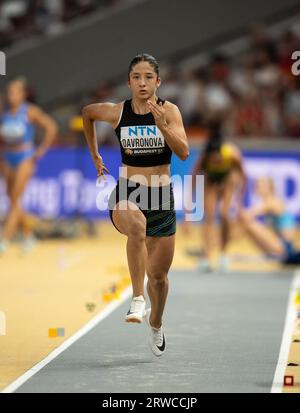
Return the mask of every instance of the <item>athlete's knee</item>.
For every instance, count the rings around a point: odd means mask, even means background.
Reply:
[[[146,223],[141,220],[137,220],[132,222],[131,222],[127,230],[128,236],[138,242],[141,242],[146,240]]]
[[[15,210],[19,210],[21,208],[20,203],[20,198],[17,196],[12,196],[10,199],[10,211]]]
[[[157,271],[155,272],[149,273],[147,274],[150,284],[155,288],[161,288],[166,286],[167,284],[168,286],[168,273],[163,271]]]

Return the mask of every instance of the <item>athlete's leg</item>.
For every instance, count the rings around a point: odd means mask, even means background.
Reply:
[[[230,174],[224,183],[222,191],[222,204],[220,209],[221,225],[221,251],[225,254],[228,243],[230,234],[230,208],[232,204],[233,195],[234,195],[237,182],[234,175]]]
[[[212,254],[214,246],[215,234],[215,229],[214,225],[215,213],[217,204],[219,189],[217,185],[207,182],[204,189],[204,211],[203,234],[203,240],[204,238],[203,247],[204,255],[207,260],[211,263],[212,259]]]
[[[7,194],[10,200],[12,197],[13,185],[15,178],[15,171],[10,165],[5,162],[1,163],[0,164],[0,174],[3,175],[4,179],[5,179],[6,185]],[[22,211],[21,216],[19,222],[20,225],[24,235],[27,236],[31,233],[31,229],[29,224],[28,223],[28,215],[24,212],[26,211]]]
[[[22,211],[19,223],[20,224],[20,228],[25,238],[28,238],[32,232],[29,215],[24,212],[26,211]]]
[[[9,240],[12,238],[16,229],[20,222],[23,212],[20,202],[21,201],[21,197],[29,180],[33,174],[35,167],[34,163],[31,158],[29,158],[20,163],[14,171],[14,175],[9,192],[10,202],[11,202],[10,209],[4,228],[3,233],[3,238]]]
[[[146,266],[146,259],[147,255],[146,244],[146,218],[136,205],[127,201],[123,200],[117,204],[118,209],[113,209],[112,216],[113,222],[120,232],[127,236],[127,257],[129,270],[132,282],[133,296],[137,297],[144,294],[144,281]]]
[[[168,272],[173,260],[175,241],[175,234],[167,237],[146,237],[146,243],[148,255],[146,269],[148,279],[147,288],[148,293],[151,303],[151,309],[150,322],[151,326],[157,329],[161,327],[162,321],[162,317],[168,293],[169,282],[168,279]]]
[[[8,196],[9,196],[14,178],[14,169],[8,164],[4,161],[2,162],[0,162],[0,175],[2,175],[5,181],[6,185],[6,189]]]
[[[10,190],[12,186],[14,175],[14,171],[12,167],[4,161],[0,161],[0,175],[4,178],[6,186],[6,189],[8,197],[9,197]],[[0,242],[0,254],[4,253],[7,250],[8,246],[8,240],[5,239],[2,231]]]
[[[281,257],[284,253],[284,247],[279,237],[270,229],[265,225],[254,219],[246,212],[248,211],[242,211],[240,214],[240,219],[247,233],[256,244],[260,248],[264,251],[268,253],[275,254]]]

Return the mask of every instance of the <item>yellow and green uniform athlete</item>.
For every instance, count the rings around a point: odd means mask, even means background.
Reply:
[[[238,148],[232,144],[223,142],[219,131],[212,131],[211,136],[204,150],[199,156],[193,170],[193,188],[195,185],[195,176],[203,174],[205,176],[204,195],[204,210],[203,231],[206,242],[204,244],[204,258],[199,264],[199,269],[207,271],[212,268],[214,241],[214,221],[219,204],[220,206],[219,214],[220,218],[221,239],[220,246],[220,269],[225,272],[228,268],[226,253],[229,238],[230,216],[230,210],[233,198],[235,198],[237,205],[237,209],[242,207],[246,183],[246,175],[243,167],[242,156]],[[237,192],[239,197],[234,197]]]
[[[235,160],[236,159],[235,154],[235,149],[229,144],[225,143],[220,145],[220,148],[217,154],[212,154],[203,160],[203,171],[209,181],[213,183],[222,183],[229,174],[234,166]]]

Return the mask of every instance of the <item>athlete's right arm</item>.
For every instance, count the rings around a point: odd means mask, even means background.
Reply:
[[[82,110],[83,124],[85,137],[93,160],[96,168],[98,172],[98,176],[103,175],[103,170],[108,171],[105,167],[103,163],[102,158],[98,152],[98,146],[96,134],[94,121],[102,121],[110,123],[112,127],[116,127],[120,114],[120,104],[108,103],[98,103],[85,106]]]
[[[110,123],[114,128],[116,125],[119,117],[120,111],[120,104],[108,103],[98,103],[96,104],[91,104],[83,108],[82,113],[84,130],[86,139],[92,155],[93,157],[98,155],[98,148],[96,135],[94,125],[94,121],[102,121]]]

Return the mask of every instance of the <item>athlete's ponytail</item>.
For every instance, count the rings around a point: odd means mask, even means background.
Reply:
[[[208,124],[208,140],[204,151],[205,155],[209,155],[213,152],[220,152],[221,148],[223,142],[221,128],[222,130],[222,124],[220,120],[218,119],[213,119],[215,120],[210,120]]]

